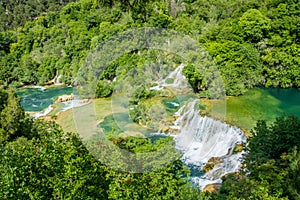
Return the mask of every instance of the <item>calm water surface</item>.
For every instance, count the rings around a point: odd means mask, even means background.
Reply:
[[[20,89],[16,92],[21,98],[21,102],[20,102],[25,111],[32,112],[37,112],[42,111],[52,104],[57,97],[64,94],[70,94],[74,93],[74,88],[70,87],[55,87],[51,88],[44,89],[38,88],[24,88]]]
[[[286,89],[274,88],[253,88],[247,92],[243,95],[236,97],[231,97],[227,100],[226,105],[226,118],[234,124],[247,129],[248,130],[252,129],[255,125],[257,120],[274,121],[276,117],[280,116],[284,113],[288,115],[293,114],[300,117],[300,90],[295,88]]]

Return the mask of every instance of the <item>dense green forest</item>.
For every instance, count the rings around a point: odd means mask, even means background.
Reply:
[[[25,0],[15,0],[17,1],[11,0],[1,0],[0,3],[0,31],[4,31],[18,28],[19,27],[24,25],[27,21],[31,21],[37,18],[38,16],[43,15],[47,15],[48,12],[59,11],[61,7],[72,1],[73,0]]]
[[[226,175],[219,193],[205,193],[193,187],[189,179],[190,171],[179,158],[160,170],[142,173],[129,173],[110,168],[92,156],[78,135],[74,133],[65,133],[57,124],[40,120],[35,120],[25,113],[20,105],[20,101],[11,88],[32,84],[44,85],[57,76],[61,74],[61,81],[67,84],[76,84],[75,78],[88,53],[109,38],[126,30],[144,27],[157,27],[173,30],[191,37],[211,55],[221,74],[228,95],[240,95],[253,86],[300,87],[300,53],[299,42],[300,2],[296,0],[236,0],[232,1],[216,0],[148,0],[144,1],[132,0],[114,0],[44,1],[0,1],[0,85],[5,89],[0,89],[0,199],[267,199],[300,199],[299,175],[300,171],[300,118],[283,115],[271,124],[260,120],[252,131],[252,136],[243,147],[247,151],[241,172]],[[156,52],[144,49],[139,52],[135,51],[127,52],[112,62],[100,77],[96,91],[97,97],[107,97],[112,93],[113,79],[124,74],[134,67],[139,68],[152,59],[157,59]],[[145,138],[128,137],[124,138],[113,134],[109,139],[119,147],[135,153],[150,152],[160,148],[174,148],[174,141],[168,137],[159,139],[155,143]],[[206,89],[200,73],[193,64],[187,64],[184,72],[196,93]],[[135,104],[139,101],[149,98],[152,94],[143,87],[139,87],[130,103]],[[161,59],[163,63],[180,63],[175,56],[166,55]]]
[[[110,1],[82,0],[77,2],[72,2],[63,7],[60,12],[51,12],[38,16],[32,21],[26,22],[24,26],[9,30],[0,33],[0,84],[7,86],[21,86],[25,84],[44,84],[54,78],[56,74],[62,75],[61,81],[67,84],[74,84],[74,78],[87,55],[91,51],[102,42],[118,33],[131,29],[150,26],[174,30],[187,35],[195,40],[208,51],[219,68],[224,82],[227,94],[232,95],[238,95],[243,93],[249,88],[259,85],[263,86],[296,87],[300,86],[299,55],[299,1],[282,1],[278,0],[216,1],[205,0],[165,1]],[[136,60],[143,59],[143,55],[139,55],[134,51],[121,58],[126,60],[117,60],[116,63],[126,63],[129,57],[134,67]],[[188,76],[193,87],[199,90],[197,83],[201,81],[196,70],[190,69],[194,75]],[[17,16],[24,16],[20,12]],[[123,66],[117,65],[115,69]]]

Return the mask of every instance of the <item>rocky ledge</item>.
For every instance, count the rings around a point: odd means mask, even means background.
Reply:
[[[74,95],[72,94],[70,95],[62,95],[57,98],[56,102],[65,102],[70,101],[74,99]]]

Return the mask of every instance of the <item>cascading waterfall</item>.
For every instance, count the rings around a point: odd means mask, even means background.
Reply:
[[[150,90],[161,90],[165,87],[171,87],[179,89],[187,88],[188,87],[188,83],[185,76],[183,75],[182,74],[182,70],[184,69],[185,65],[186,64],[181,64],[165,78],[157,83],[158,85],[154,87],[151,87]],[[172,83],[168,83],[168,79],[169,80],[172,79],[173,81]]]
[[[52,105],[49,105],[44,111],[31,113],[30,115],[36,119],[44,116],[48,115],[53,109]]]
[[[176,143],[176,149],[177,149],[183,152],[183,161],[192,171],[191,179],[194,184],[202,189],[209,184],[221,182],[221,177],[229,173],[238,171],[240,168],[244,151],[234,152],[234,149],[239,145],[247,141],[242,130],[234,126],[231,126],[225,123],[205,116],[203,118],[199,113],[199,109],[196,108],[197,104],[197,99],[181,107],[175,114],[177,118],[173,126],[169,126],[172,130],[177,129],[180,134],[173,136]],[[177,90],[181,90],[187,92],[189,85],[186,78],[182,73],[185,65],[181,64],[165,78],[157,82],[157,86],[150,88],[150,90],[162,90],[166,87],[170,87]],[[209,163],[210,165],[206,173],[201,169]],[[167,79],[173,79],[171,81]]]
[[[212,118],[200,116],[199,111],[196,107],[197,101],[195,100],[182,107],[176,114],[178,117],[172,128],[176,128],[180,130],[180,133],[174,137],[176,144],[176,148],[183,152],[183,160],[186,165],[192,166],[200,169],[208,163],[209,159],[218,157],[222,162],[215,164],[213,168],[202,176],[191,177],[194,184],[203,189],[207,184],[221,182],[221,177],[226,174],[237,171],[240,168],[243,151],[235,154],[234,155],[233,150],[237,145],[247,141],[242,131],[238,128],[227,124],[223,122],[212,119]]]
[[[186,65],[182,64],[178,67],[167,76],[162,83],[162,86],[177,87],[181,87],[179,86],[186,85],[182,83],[186,80],[185,76],[182,75],[182,71],[185,66]],[[173,83],[167,83],[168,78],[169,79],[173,79]]]

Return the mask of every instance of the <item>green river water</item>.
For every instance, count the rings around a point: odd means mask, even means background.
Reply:
[[[54,103],[55,99],[59,96],[65,94],[69,94],[67,95],[74,93],[74,88],[70,87],[52,87],[50,88],[24,88],[17,90],[16,94],[20,96],[21,98],[21,102],[20,102],[25,111],[30,112],[38,112],[42,111]]]
[[[233,124],[250,131],[255,125],[257,120],[266,120],[270,122],[276,120],[274,119],[284,113],[289,114],[293,114],[300,117],[300,90],[295,88],[286,89],[274,88],[255,88],[251,89],[243,95],[236,97],[229,97],[226,102],[226,120]],[[21,98],[21,105],[24,107],[25,111],[35,112],[42,111],[52,104],[57,97],[61,95],[74,93],[74,89],[70,87],[55,87],[44,89],[30,88],[24,88],[17,91],[17,93]]]
[[[247,92],[243,95],[236,97],[229,97],[226,102],[226,119],[235,125],[244,128],[248,130],[252,129],[255,125],[257,120],[265,120],[271,122],[275,120],[275,118],[283,114],[284,113],[288,115],[293,114],[300,117],[300,90],[295,88],[286,89],[274,88],[253,88]]]

